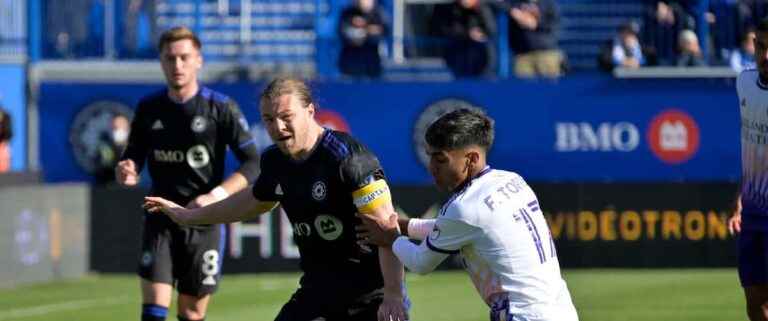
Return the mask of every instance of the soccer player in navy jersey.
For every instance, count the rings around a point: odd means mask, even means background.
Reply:
[[[117,183],[127,186],[137,185],[141,171],[145,164],[152,179],[151,195],[163,197],[191,208],[211,204],[245,188],[258,174],[258,154],[243,117],[236,103],[228,97],[198,84],[197,73],[202,66],[201,42],[188,28],[178,27],[164,33],[159,42],[160,60],[167,84],[166,88],[144,98],[140,101],[133,120],[126,150],[116,168]],[[167,217],[147,214],[144,218],[138,273],[141,279],[142,301],[141,321],[156,321],[165,320],[175,286],[178,292],[177,316],[180,321],[204,320],[210,296],[218,287],[221,269],[223,226],[208,224],[181,227]],[[225,154],[228,146],[241,163],[241,168],[225,179],[224,174]]]
[[[321,127],[314,118],[316,108],[308,88],[301,80],[282,78],[271,82],[260,96],[260,110],[262,119],[274,144],[261,155],[261,173],[250,191],[242,191],[223,201],[200,208],[185,208],[169,200],[157,197],[146,197],[145,207],[152,212],[163,212],[179,224],[208,224],[240,221],[260,215],[281,204],[293,227],[295,241],[300,253],[300,266],[303,272],[299,288],[278,314],[275,321],[374,321],[407,320],[408,301],[403,286],[404,267],[395,257],[390,248],[369,248],[357,242],[354,227],[361,222],[356,213],[385,217],[394,212],[389,191],[382,168],[374,154],[348,134]]]

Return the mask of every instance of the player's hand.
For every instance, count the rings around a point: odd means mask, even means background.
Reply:
[[[149,196],[144,198],[143,208],[152,213],[161,213],[166,215],[179,225],[186,225],[189,218],[188,210],[173,202],[160,197],[153,197]]]
[[[741,198],[740,196],[735,202],[734,211],[732,217],[728,221],[728,228],[731,235],[735,234],[740,233],[741,227],[741,213],[742,209]]]
[[[196,208],[203,207],[216,202],[220,200],[217,198],[209,193],[205,193],[207,194],[202,194],[197,197],[193,200],[188,203],[186,207],[187,208],[191,209]]]
[[[373,244],[379,246],[387,247],[391,246],[395,239],[401,235],[399,228],[397,213],[391,213],[387,219],[372,215],[358,213],[357,215],[362,221],[363,224],[355,226],[358,240],[367,244]]]
[[[116,181],[120,184],[126,186],[134,186],[138,183],[139,179],[136,170],[136,166],[134,162],[130,159],[126,159],[117,163],[115,170]]]
[[[385,293],[383,300],[378,310],[377,316],[379,321],[405,321],[409,320],[408,312],[405,306],[404,299],[402,295],[389,295]]]

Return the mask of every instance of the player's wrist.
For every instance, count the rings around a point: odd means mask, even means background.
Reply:
[[[402,300],[403,296],[402,292],[403,292],[401,287],[399,286],[386,286],[383,290],[383,295],[385,299],[390,299]]]
[[[217,186],[208,193],[217,201],[220,201],[225,199],[231,195],[222,187],[221,186]]]

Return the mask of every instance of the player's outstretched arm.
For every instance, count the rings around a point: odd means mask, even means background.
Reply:
[[[250,189],[244,189],[239,192],[221,201],[200,208],[188,209],[165,199],[158,197],[145,197],[144,208],[153,213],[162,213],[168,216],[177,223],[181,225],[192,225],[209,224],[228,223],[246,220],[267,212],[274,208],[277,204],[276,202],[266,202],[255,199],[251,193]]]
[[[356,228],[358,238],[363,242],[373,244],[390,248],[400,261],[411,271],[420,274],[425,274],[432,271],[444,260],[448,257],[448,254],[428,248],[426,238],[429,233],[434,227],[436,220],[432,219],[426,219],[419,222],[413,219],[403,220],[392,217],[385,219],[369,215],[359,215],[364,224]],[[399,234],[399,226],[407,225],[409,230],[409,237]],[[416,245],[409,240],[409,238],[424,239],[421,245]],[[422,225],[412,227],[411,222]]]

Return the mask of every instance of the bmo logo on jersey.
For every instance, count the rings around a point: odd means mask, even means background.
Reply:
[[[692,117],[683,111],[673,109],[669,109],[661,112],[653,118],[648,129],[647,135],[650,149],[656,157],[668,164],[677,164],[685,162],[692,158],[698,150],[700,141],[700,135],[698,126]]]
[[[186,161],[189,166],[195,169],[203,167],[209,164],[210,160],[210,156],[204,145],[197,145],[192,147],[185,152],[178,150],[154,150],[154,159],[159,162],[172,163],[182,163]]]

